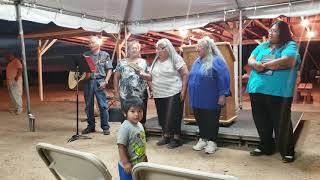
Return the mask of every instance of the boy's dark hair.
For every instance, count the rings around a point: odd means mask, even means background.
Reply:
[[[123,102],[122,108],[123,112],[127,115],[128,112],[131,107],[134,107],[143,109],[144,107],[143,102],[140,98],[136,97],[131,97],[127,99]]]

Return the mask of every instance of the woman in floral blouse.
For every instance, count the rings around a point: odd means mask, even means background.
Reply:
[[[128,57],[119,61],[114,74],[114,83],[115,97],[119,97],[121,104],[127,99],[131,97],[137,97],[142,99],[144,103],[144,107],[143,118],[140,122],[144,125],[146,121],[146,114],[148,97],[147,88],[147,82],[145,81],[147,74],[146,75],[147,69],[147,65],[146,60],[141,58],[140,51],[141,46],[138,41],[128,42]]]

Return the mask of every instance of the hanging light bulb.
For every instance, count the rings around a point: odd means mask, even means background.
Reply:
[[[301,24],[303,27],[307,27],[310,23],[308,19],[302,19]]]
[[[311,38],[315,36],[315,32],[313,31],[308,31],[307,33],[307,37],[310,38]]]
[[[100,36],[97,40],[97,42],[100,46],[101,45],[103,44],[103,40]]]
[[[188,30],[179,30],[179,33],[182,38],[184,38],[188,37]]]

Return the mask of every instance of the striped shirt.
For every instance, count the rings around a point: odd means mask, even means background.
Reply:
[[[178,71],[181,68],[185,65],[185,63],[182,58],[177,58],[175,61],[175,65],[174,65],[172,60],[168,59],[162,62],[158,60],[155,62],[151,71],[152,77],[152,81],[153,97],[156,98],[165,98],[170,97],[180,92],[181,92],[182,86],[182,80],[180,75]]]

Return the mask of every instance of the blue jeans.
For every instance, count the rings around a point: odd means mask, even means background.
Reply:
[[[88,128],[91,129],[95,129],[94,105],[94,94],[96,97],[100,113],[101,124],[101,128],[104,129],[109,129],[108,118],[109,120],[109,115],[107,111],[107,104],[106,95],[104,89],[100,90],[99,88],[98,90],[98,82],[100,82],[104,80],[105,79],[92,79],[94,80],[89,80],[83,81],[84,91],[85,105],[85,109],[87,116]]]
[[[118,163],[118,167],[120,180],[133,180],[132,175],[133,174],[128,174],[125,172],[123,167]]]

